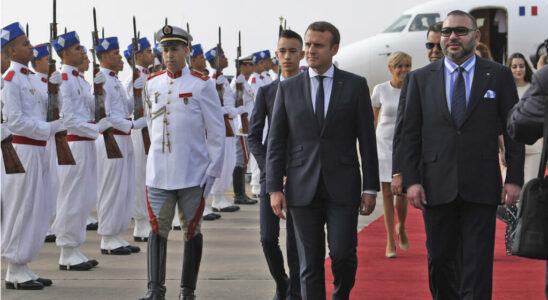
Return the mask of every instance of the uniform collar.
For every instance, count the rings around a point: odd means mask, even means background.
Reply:
[[[16,71],[25,75],[32,74],[34,74],[28,67],[20,63],[13,61],[11,61],[11,66],[10,68]]]
[[[43,83],[48,83],[48,75],[43,73],[37,72],[36,73],[36,74],[40,79]]]
[[[61,70],[63,74],[64,73],[71,74],[74,76],[78,77],[80,75],[78,70],[77,67],[67,65],[63,65]]]
[[[180,77],[185,74],[189,74],[189,70],[188,67],[185,66],[182,70],[176,72],[172,72],[169,70],[166,72],[169,78],[176,79]]]
[[[147,75],[151,74],[150,73],[148,69],[149,68],[142,67],[144,66],[136,65],[137,69],[141,72]]]
[[[107,74],[112,77],[115,77],[117,80],[118,76],[117,78],[117,72],[114,71],[110,69],[106,68],[101,68],[101,70],[102,70]]]

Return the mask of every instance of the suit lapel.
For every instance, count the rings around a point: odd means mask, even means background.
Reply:
[[[482,94],[488,85],[490,78],[490,68],[485,64],[481,58],[476,57],[476,62],[474,72],[474,77],[472,83],[470,94],[469,102],[464,116],[463,124],[472,113],[474,109],[484,96]]]
[[[342,90],[343,84],[342,75],[339,69],[334,66],[334,74],[332,84],[332,88],[330,96],[330,101],[326,117],[323,128],[322,127],[320,136],[329,124],[330,120],[333,119],[333,116],[336,112],[336,106],[340,97],[340,94]]]
[[[451,116],[448,106],[446,91],[444,67],[443,59],[441,59],[437,63],[440,65],[431,69],[432,73],[432,77],[433,84],[429,85],[433,90],[433,95],[441,95],[441,97],[437,98],[436,103],[448,122],[452,123],[454,122]]]

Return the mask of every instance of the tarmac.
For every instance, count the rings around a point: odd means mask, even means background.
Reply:
[[[234,300],[239,299],[251,300],[272,299],[275,293],[275,284],[270,275],[261,246],[259,232],[259,203],[252,205],[240,205],[240,211],[232,213],[222,213],[222,218],[215,221],[203,221],[202,228],[204,239],[204,247],[196,293],[198,299]],[[89,271],[60,271],[58,263],[60,250],[54,243],[45,243],[36,260],[29,264],[29,268],[41,277],[53,279],[53,285],[38,291],[6,290],[4,280],[7,264],[2,258],[1,272],[2,284],[0,297],[4,300],[38,299],[42,300],[57,299],[130,299],[134,300],[144,296],[147,289],[147,250],[146,243],[133,242],[133,223],[122,236],[128,242],[141,248],[141,252],[127,256],[101,255],[100,250],[100,237],[96,231],[87,231],[86,242],[79,249],[90,259],[97,259],[100,265]],[[183,231],[171,231],[169,236],[166,278],[166,299],[178,299],[182,265],[183,249]],[[371,216],[359,216],[358,231],[382,215],[382,194],[378,194],[376,208]],[[280,243],[285,257],[285,222],[281,221]],[[232,202],[232,192],[226,192],[226,198]],[[211,197],[206,201],[209,208],[211,203]],[[248,184],[247,191],[251,190]]]

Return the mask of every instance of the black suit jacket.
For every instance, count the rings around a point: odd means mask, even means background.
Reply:
[[[459,195],[466,201],[494,205],[500,203],[502,185],[498,154],[498,128],[501,120],[506,120],[507,113],[518,100],[517,91],[510,69],[502,65],[476,57],[475,71],[469,99],[462,126],[457,129],[447,106],[444,77],[444,60],[440,60],[409,74],[402,136],[403,170],[403,184],[406,188],[413,184],[423,184],[428,204],[433,205],[449,203]],[[506,182],[523,185],[524,146],[511,140],[504,129],[507,169]],[[495,98],[483,98],[488,90],[495,92]]]
[[[404,81],[403,81],[398,104],[397,114],[394,132],[393,140],[392,163],[392,175],[402,173],[402,164],[401,141],[401,134],[403,127],[403,120],[405,108],[406,103],[405,98],[409,81],[409,73],[404,77]]]
[[[315,116],[311,98],[309,72],[304,72],[280,83],[278,89],[274,106],[268,141],[266,169],[267,175],[267,192],[282,191],[282,175],[287,161],[286,199],[289,206],[306,206],[311,202],[317,190],[321,174],[331,199],[336,203],[343,205],[356,205],[360,202],[362,189],[379,191],[378,165],[373,117],[368,87],[365,78],[335,68],[331,95],[324,126],[320,128]],[[362,164],[363,184],[360,175],[360,167],[356,144],[359,140],[359,152]]]
[[[543,136],[544,114],[547,105],[548,97],[548,66],[544,66],[534,74],[532,83],[519,102],[511,111],[508,118],[508,129],[509,135],[517,141],[532,145],[537,140]]]
[[[249,148],[255,159],[261,171],[261,177],[263,177],[265,170],[265,166],[267,150],[268,131],[264,145],[263,142],[263,134],[266,117],[268,120],[268,124],[271,125],[272,112],[279,83],[279,79],[277,79],[269,84],[258,89],[250,122],[250,131],[248,137],[248,142]]]

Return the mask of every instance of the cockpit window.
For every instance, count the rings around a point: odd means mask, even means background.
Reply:
[[[416,15],[409,28],[409,31],[424,31],[428,30],[429,26],[434,23],[440,21],[440,15],[437,13],[434,13],[430,14],[420,14]]]
[[[411,18],[411,15],[403,15],[399,18],[384,31],[384,33],[401,32],[406,26]]]

